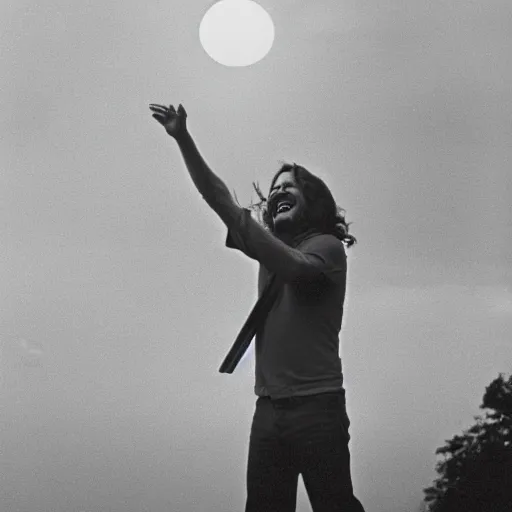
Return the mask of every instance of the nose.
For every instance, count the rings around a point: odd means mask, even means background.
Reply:
[[[277,196],[285,193],[286,186],[285,185],[281,185],[277,188],[275,189],[272,195],[275,197]]]

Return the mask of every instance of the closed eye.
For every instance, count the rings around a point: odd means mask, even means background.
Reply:
[[[274,187],[271,191],[269,199],[269,201],[278,193],[277,188],[278,190],[278,187]],[[293,184],[285,184],[284,189],[285,190],[287,190],[294,187]]]
[[[284,182],[286,183],[281,184],[281,187],[283,187],[286,189],[286,188],[293,187],[293,184],[289,182]],[[271,193],[277,189],[280,188],[279,186],[275,186],[271,189]]]

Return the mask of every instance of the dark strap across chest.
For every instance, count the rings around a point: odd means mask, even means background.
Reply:
[[[258,329],[262,326],[278,295],[281,287],[277,279],[275,274],[271,274],[270,278],[261,295],[253,308],[219,369],[219,373],[232,373],[248,348]]]

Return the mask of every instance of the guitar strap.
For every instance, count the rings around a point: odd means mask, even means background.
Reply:
[[[219,369],[219,373],[232,373],[248,348],[258,329],[262,326],[276,299],[280,289],[279,283],[275,274],[272,274],[260,297],[253,308]]]

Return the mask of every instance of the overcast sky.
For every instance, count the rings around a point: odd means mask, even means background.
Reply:
[[[266,58],[249,68],[227,68],[211,60],[200,45],[198,29],[210,1],[2,0],[0,15],[1,51],[0,72],[0,242],[1,434],[2,472],[0,510],[7,512],[93,512],[242,511],[245,503],[245,476],[250,424],[254,408],[254,358],[251,349],[232,376],[218,373],[218,368],[255,301],[258,263],[224,246],[226,227],[196,192],[175,143],[150,116],[149,102],[185,104],[190,129],[208,163],[245,205],[256,198],[250,182],[257,179],[266,192],[280,160],[297,162],[325,179],[360,242],[348,251],[349,271],[345,316],[340,338],[352,435],[351,448],[355,490],[368,512],[409,512],[417,509],[435,474],[435,449],[474,421],[486,386],[501,372],[510,372],[512,357],[511,161],[512,153],[512,3],[508,0],[390,0],[260,0],[276,24],[275,44]],[[298,512],[311,510],[300,481]]]

